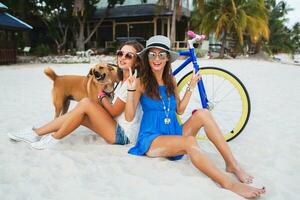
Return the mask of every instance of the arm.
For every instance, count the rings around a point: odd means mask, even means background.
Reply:
[[[119,98],[118,97],[114,104],[111,104],[107,98],[106,97],[101,99],[102,106],[106,109],[111,116],[114,117],[118,116],[124,111],[126,102],[123,101]]]
[[[197,74],[193,74],[192,80],[191,81],[182,99],[180,101],[180,98],[178,92],[176,81],[174,78],[173,81],[175,88],[176,108],[176,110],[177,114],[182,115],[185,110],[187,106],[193,91],[194,90],[196,86],[198,81],[200,80],[201,76],[198,70]]]
[[[134,91],[127,91],[127,100],[125,108],[125,118],[127,121],[131,121],[134,119],[136,110],[141,96],[142,94],[142,89],[140,85],[140,81],[139,79],[135,79],[135,82],[136,86],[132,86],[130,82],[130,80],[128,80],[128,89],[131,90],[136,90]]]
[[[127,88],[127,84],[125,83],[120,82],[116,88],[114,92],[115,92],[115,99],[112,101],[115,103],[111,104],[111,103],[104,92],[102,91],[99,92],[98,96],[99,100],[102,105],[103,108],[113,117],[119,116],[125,110],[125,106],[127,97],[126,96]]]

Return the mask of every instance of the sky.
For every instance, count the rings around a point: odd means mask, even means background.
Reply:
[[[288,25],[288,27],[292,27],[295,23],[300,21],[299,19],[300,9],[300,0],[286,0],[287,4],[292,8],[295,10],[289,12],[288,15],[289,20]]]

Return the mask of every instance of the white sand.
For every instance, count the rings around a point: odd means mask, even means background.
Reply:
[[[30,199],[34,200],[49,199],[54,200],[67,199],[136,200],[147,199],[151,200],[156,199],[168,200],[181,199],[220,199],[225,200],[244,199],[233,193],[222,189],[203,174],[195,169],[186,157],[182,160],[174,162],[161,158],[153,159],[126,154],[129,146],[108,145],[97,135],[84,128],[80,128],[71,135],[67,137],[53,150],[47,150],[39,151],[30,149],[28,144],[11,142],[5,132],[18,130],[34,125],[39,125],[52,119],[54,114],[50,93],[52,82],[43,73],[43,69],[47,66],[53,67],[58,74],[87,74],[89,65],[85,64],[75,65],[31,64],[25,65],[0,66],[0,73],[0,174],[0,199],[6,200],[19,199],[25,200]],[[254,184],[258,186],[265,185],[268,193],[260,199],[280,200],[284,199],[293,200],[299,199],[300,163],[299,159],[300,153],[300,66],[281,64],[273,62],[249,60],[205,60],[200,64],[218,66],[228,69],[242,79],[248,89],[252,103],[252,111],[250,120],[248,125],[241,135],[229,143],[236,157],[244,168],[251,174],[256,177]],[[200,141],[199,145],[206,151],[208,156],[223,170],[225,166],[219,154],[208,141]]]
[[[300,66],[300,55],[298,54],[296,54],[293,56],[289,54],[284,53],[281,53],[274,55],[274,59],[276,59],[280,62],[286,64],[295,64]]]

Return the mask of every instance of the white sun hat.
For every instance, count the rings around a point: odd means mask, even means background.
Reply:
[[[137,54],[141,57],[143,57],[146,52],[151,48],[158,48],[164,50],[168,52],[170,56],[170,59],[169,59],[171,63],[175,61],[179,55],[178,53],[170,50],[171,44],[170,39],[165,36],[161,35],[157,35],[149,38],[146,43],[146,48],[145,48],[140,52]]]

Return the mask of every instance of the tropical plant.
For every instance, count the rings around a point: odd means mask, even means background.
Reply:
[[[243,0],[199,0],[194,2],[194,9],[192,13],[192,19],[191,23],[192,27],[207,35],[210,33],[214,33],[217,39],[221,40],[221,48],[220,57],[224,57],[225,45],[228,37],[235,38],[237,42],[241,45],[243,44],[245,34],[249,37],[251,42],[256,43],[262,38],[268,41],[269,33],[267,11],[265,7],[264,0],[257,0],[253,1]]]
[[[90,41],[91,38],[97,30],[101,24],[103,22],[104,18],[108,16],[110,10],[117,4],[124,4],[122,3],[126,0],[107,0],[107,6],[105,10],[105,12],[101,19],[99,19],[97,23],[95,25],[90,33],[85,34],[85,30],[87,25],[87,20],[92,18],[96,9],[97,4],[101,1],[99,0],[91,0],[87,1],[81,0],[75,0],[74,3],[81,4],[78,9],[74,6],[73,15],[77,22],[77,23],[73,25],[73,30],[72,32],[74,36],[76,43],[76,48],[81,51],[85,50],[85,44]]]
[[[58,53],[64,52],[64,48],[67,42],[67,38],[70,27],[72,22],[70,19],[72,11],[72,1],[74,0],[65,0],[57,2],[56,0],[49,0],[45,1],[41,0],[30,0],[35,3],[36,7],[33,11],[35,15],[39,16],[40,18],[46,26],[50,37],[52,38],[56,45],[56,49]]]
[[[288,12],[292,10],[293,9],[289,7],[285,1],[279,1],[278,4],[276,0],[267,0],[266,3],[266,7],[268,8],[269,12],[269,17],[270,37],[269,42],[267,42],[264,46],[264,47],[269,53],[274,54],[282,52],[289,53],[293,53],[297,47],[294,45],[299,44],[299,32],[297,36],[296,32],[297,34],[297,25],[295,25],[295,31],[290,30],[286,25],[288,20],[287,16]],[[292,39],[293,37],[293,33],[295,33],[294,36],[294,40]],[[298,31],[299,31],[299,27],[298,26]],[[297,42],[297,37],[298,39],[298,43]]]
[[[49,36],[53,39],[56,44],[58,53],[66,44],[68,39],[73,38],[75,41],[76,49],[81,51],[85,50],[85,44],[90,41],[91,38],[95,33],[105,18],[108,14],[109,10],[117,4],[122,4],[125,0],[108,0],[107,5],[104,16],[95,23],[95,25],[91,31],[85,31],[89,25],[87,22],[91,20],[96,10],[98,4],[101,0],[63,0],[59,1],[55,0],[21,0],[23,1],[22,5],[31,5],[32,8],[28,9],[31,12],[39,16],[46,26],[48,30]],[[16,6],[20,4],[19,1],[13,0],[9,0]],[[27,13],[24,9],[22,13]],[[71,35],[67,36],[69,32]]]
[[[46,45],[44,44],[40,44],[36,47],[35,47],[33,51],[35,55],[40,56],[46,56],[50,54],[51,52],[50,48]]]
[[[297,51],[297,53],[300,53],[300,24],[299,22],[297,23],[293,26],[292,33],[292,43],[294,46],[295,51]]]

